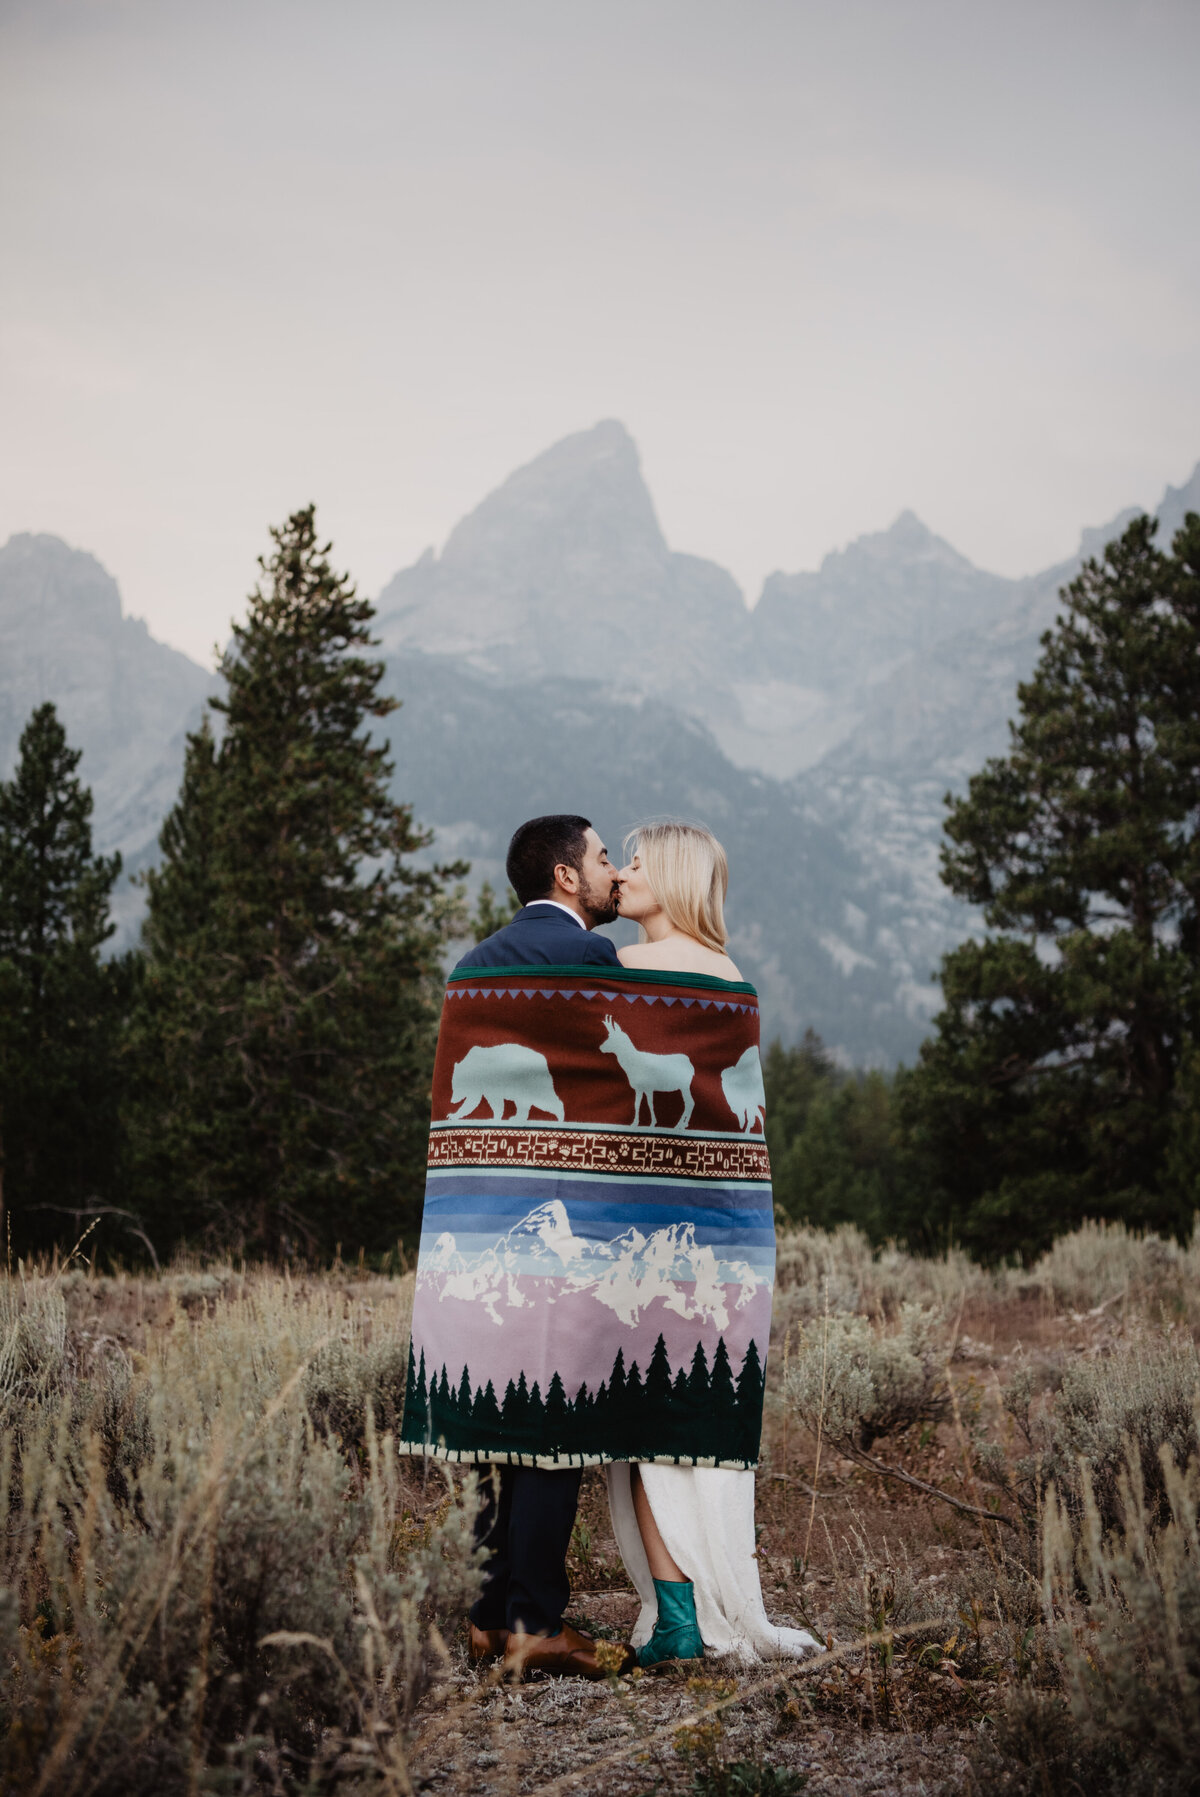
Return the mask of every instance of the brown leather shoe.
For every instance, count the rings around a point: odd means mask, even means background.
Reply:
[[[600,1681],[612,1674],[619,1675],[630,1670],[635,1663],[635,1654],[629,1644],[597,1643],[565,1622],[559,1632],[552,1636],[527,1634],[522,1631],[514,1631],[509,1635],[503,1658],[505,1676],[519,1682],[533,1672],[554,1676],[573,1676]]]
[[[468,1655],[471,1663],[477,1665],[493,1661],[502,1657],[510,1637],[508,1629],[482,1629],[469,1621],[468,1628]]]

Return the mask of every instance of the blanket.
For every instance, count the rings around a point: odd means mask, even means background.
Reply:
[[[427,1175],[401,1450],[459,1462],[502,1462],[553,1467],[628,1459],[745,1468],[757,1462],[776,1249],[754,987],[701,976],[600,967],[536,967],[456,971],[447,984],[436,1058]]]

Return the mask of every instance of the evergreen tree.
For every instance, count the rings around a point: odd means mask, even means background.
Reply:
[[[18,762],[11,781],[0,784],[0,1216],[6,1207],[18,1253],[78,1233],[83,1213],[112,1208],[118,1147],[116,1037],[130,972],[124,964],[102,964],[100,950],[113,931],[107,908],[121,858],[94,855],[91,834],[92,796],[77,775],[81,752],[71,749],[52,703],[37,707],[20,737]]]
[[[586,1450],[595,1436],[596,1424],[596,1401],[589,1392],[586,1382],[582,1382],[570,1408],[570,1418],[569,1433],[564,1445],[577,1452]]]
[[[702,1342],[697,1342],[687,1383],[687,1388],[689,1400],[693,1406],[701,1407],[707,1405],[710,1386],[707,1359]]]
[[[501,1427],[501,1418],[492,1381],[488,1379],[486,1386],[478,1390],[472,1412],[472,1420],[479,1427],[480,1431],[490,1439],[496,1436]]]
[[[723,1335],[719,1339],[714,1355],[710,1379],[710,1405],[714,1421],[719,1428],[727,1429],[731,1426],[735,1411],[736,1396],[731,1366]]]
[[[766,1098],[766,1128],[775,1203],[794,1220],[828,1228],[849,1220],[878,1240],[894,1230],[899,1181],[894,1128],[892,1078],[878,1071],[851,1073],[839,1066],[810,1029],[800,1044],[785,1049],[777,1040],[767,1051],[763,1063]]]
[[[622,1427],[625,1415],[625,1398],[627,1377],[624,1365],[623,1349],[618,1348],[608,1383],[607,1410],[611,1426],[617,1429]]]
[[[648,1416],[654,1419],[664,1419],[669,1410],[672,1392],[670,1366],[664,1336],[660,1332],[648,1366],[645,1384],[645,1393]]]
[[[644,1398],[644,1387],[639,1367],[635,1359],[631,1364],[627,1377],[625,1392],[625,1446],[627,1451],[645,1452],[650,1450],[653,1444],[649,1441]]]
[[[410,1335],[404,1405],[404,1417],[406,1421],[415,1416],[417,1400],[416,1396],[417,1380],[415,1355],[413,1343]]]
[[[967,796],[950,804],[942,875],[956,896],[982,908],[991,934],[953,950],[942,963],[945,1008],[914,1072],[901,1082],[898,1099],[915,1194],[908,1235],[931,1241],[951,1235],[984,1255],[1034,1254],[1087,1215],[1116,1215],[1136,1224],[1181,1231],[1191,1215],[1175,1124],[1179,1070],[1200,1031],[1200,520],[1191,513],[1169,556],[1155,548],[1153,521],[1140,517],[1065,589],[1066,611],[1047,635],[1034,677],[1021,687],[1010,751],[972,779]]]
[[[545,1436],[548,1445],[554,1448],[565,1446],[568,1430],[568,1419],[569,1409],[564,1387],[559,1374],[555,1371],[548,1386],[545,1402]],[[584,1396],[584,1387],[579,1394]]]
[[[744,1418],[751,1421],[757,1430],[761,1417],[764,1389],[763,1373],[756,1343],[752,1338],[748,1345],[736,1386],[736,1400],[739,1411]]]
[[[516,1383],[509,1379],[502,1407],[502,1415],[506,1428],[525,1430],[530,1416],[530,1395],[523,1369]]]
[[[369,658],[371,607],[330,564],[309,507],[272,532],[275,547],[221,666],[227,692],[213,706],[225,719],[219,745],[207,726],[189,738],[181,797],[162,831],[163,865],[148,879],[147,969],[130,1049],[138,1095],[129,1114],[142,1202],[162,1205],[179,1229],[270,1252],[291,1243],[326,1250],[339,1240],[380,1246],[413,1219],[419,1201],[442,943],[462,925],[461,909],[446,888],[465,868],[416,870],[407,858],[430,842],[387,791],[393,768],[370,730],[396,703],[380,692],[383,663]]]
[[[498,900],[490,882],[485,881],[481,886],[474,911],[470,918],[468,928],[473,941],[480,942],[510,923],[520,908],[520,902],[511,888],[507,889],[505,899]]]
[[[472,1390],[468,1366],[464,1365],[463,1371],[457,1394],[457,1407],[460,1417],[464,1419],[469,1418],[472,1412]]]

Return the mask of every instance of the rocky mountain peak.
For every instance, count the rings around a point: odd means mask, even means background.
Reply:
[[[91,632],[118,629],[122,621],[121,602],[116,582],[93,554],[73,548],[59,537],[44,533],[16,533],[0,550],[0,619],[17,625],[37,621],[57,629],[73,626]]]
[[[904,509],[887,530],[861,536],[848,545],[846,549],[828,554],[821,565],[821,574],[834,574],[847,565],[857,563],[873,566],[877,578],[880,563],[908,570],[920,564],[934,565],[961,573],[975,573],[973,564],[949,543],[932,532],[911,509]]]
[[[1188,512],[1200,513],[1200,462],[1198,462],[1189,480],[1179,488],[1167,487],[1157,513],[1160,528],[1156,539],[1160,549],[1169,550],[1175,533],[1180,529]]]
[[[1078,553],[1079,560],[1102,556],[1106,545],[1121,535],[1130,522],[1141,514],[1141,507],[1130,507],[1124,509],[1104,525],[1084,528],[1081,532]]]
[[[20,734],[35,706],[49,699],[56,704],[72,745],[83,750],[82,774],[95,793],[97,846],[134,854],[153,841],[177,786],[182,747],[181,724],[189,719],[213,684],[213,677],[181,653],[153,639],[143,621],[123,616],[117,584],[97,559],[52,535],[21,533],[0,548],[0,775],[6,775],[16,759]]]
[[[508,677],[585,678],[620,681],[625,691],[668,691],[681,684],[693,695],[722,685],[729,666],[743,651],[748,614],[733,578],[710,562],[672,552],[663,537],[632,437],[621,423],[608,419],[562,440],[518,470],[476,507],[452,532],[440,557],[427,557],[395,576],[379,596],[380,630],[387,648],[464,656],[480,672]]]
[[[447,571],[488,569],[496,574],[524,575],[532,554],[541,563],[551,550],[563,557],[617,556],[624,562],[643,557],[651,563],[664,561],[669,555],[642,472],[636,445],[622,423],[608,419],[560,441],[514,473],[459,524],[448,539],[441,560]]]

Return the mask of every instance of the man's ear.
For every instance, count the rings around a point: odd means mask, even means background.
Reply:
[[[568,864],[559,864],[555,866],[554,875],[556,889],[560,889],[572,896],[578,893],[580,885],[579,875],[576,869]]]

